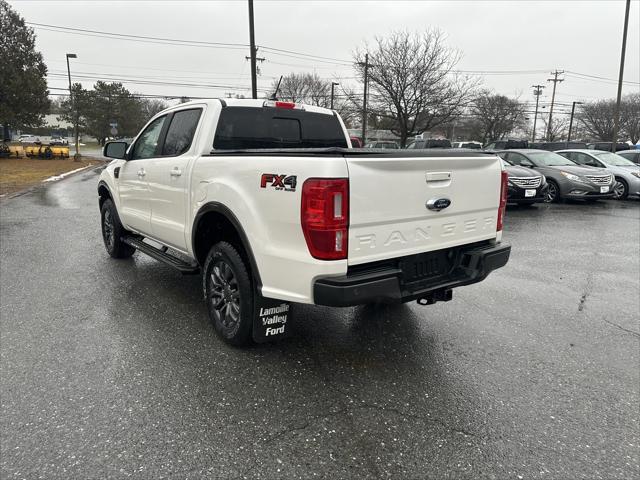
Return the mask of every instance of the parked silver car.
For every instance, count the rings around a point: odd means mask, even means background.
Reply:
[[[631,161],[611,152],[595,150],[576,149],[558,151],[557,153],[580,165],[590,166],[605,170],[611,173],[615,176],[616,183],[613,189],[614,197],[620,199],[625,199],[628,195],[636,196],[640,196],[640,167]]]
[[[619,155],[626,159],[631,161],[636,164],[640,165],[640,149],[636,149],[617,152],[617,155]]]

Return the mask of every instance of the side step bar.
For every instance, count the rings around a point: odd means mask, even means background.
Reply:
[[[198,274],[201,270],[197,264],[191,264],[184,261],[148,244],[143,242],[142,238],[131,236],[126,236],[121,238],[123,242],[131,246],[153,258],[166,264],[178,270],[183,274],[188,275]]]

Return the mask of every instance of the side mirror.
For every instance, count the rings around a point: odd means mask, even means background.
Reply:
[[[117,141],[106,143],[102,153],[105,157],[117,159],[126,159],[126,154],[128,146],[127,142]]]

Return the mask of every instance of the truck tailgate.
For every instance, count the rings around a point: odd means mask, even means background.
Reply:
[[[354,265],[430,251],[495,238],[500,191],[502,166],[497,156],[469,153],[404,151],[396,154],[360,154],[345,155],[349,172],[350,223],[349,230],[348,265]],[[440,211],[428,209],[426,203],[438,199],[449,199],[451,204]]]

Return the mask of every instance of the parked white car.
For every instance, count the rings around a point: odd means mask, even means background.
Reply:
[[[472,152],[353,149],[341,118],[332,110],[286,102],[240,99],[186,102],[157,114],[129,146],[126,142],[109,142],[104,149],[104,156],[115,158],[101,173],[98,189],[103,238],[108,253],[117,259],[131,256],[136,249],[187,273],[202,273],[204,294],[212,324],[225,341],[237,345],[280,338],[288,329],[289,301],[341,307],[382,301],[403,302],[415,300],[424,305],[452,299],[452,288],[482,281],[492,271],[507,264],[511,247],[501,243],[508,179],[498,156]],[[158,242],[163,248],[157,248],[147,241]]]
[[[40,143],[40,138],[34,135],[28,134],[24,134],[20,136],[18,140],[21,143]]]
[[[585,165],[598,168],[605,169],[615,176],[615,184],[613,190],[615,198],[624,199],[630,196],[640,196],[640,166],[621,156],[607,151],[584,149],[573,149],[555,152],[580,165]]]
[[[453,142],[452,144],[452,148],[461,148],[478,149],[482,149],[482,144],[481,142],[473,141],[462,141],[458,142]]]

